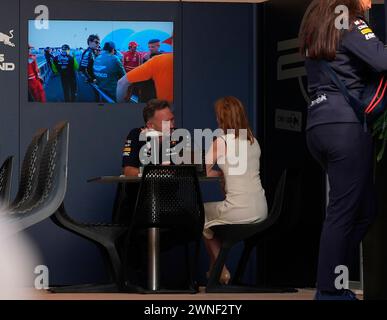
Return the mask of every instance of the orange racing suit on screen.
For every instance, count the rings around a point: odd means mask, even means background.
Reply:
[[[141,65],[133,70],[127,73],[127,79],[131,84],[148,80],[152,79],[154,82],[156,90],[156,95],[157,99],[166,100],[173,103],[173,53],[165,53],[154,57],[145,63]]]
[[[46,102],[46,97],[45,93],[39,73],[38,64],[37,66],[36,56],[32,54],[29,54],[28,61],[28,87],[29,93],[35,102]]]

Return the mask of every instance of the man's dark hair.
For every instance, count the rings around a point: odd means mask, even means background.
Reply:
[[[103,49],[104,51],[108,51],[110,53],[114,52],[115,48],[115,46],[114,42],[109,41],[105,43]]]
[[[158,39],[152,39],[148,41],[148,44],[158,43],[161,41]]]
[[[166,108],[170,108],[168,101],[164,100],[152,99],[148,101],[146,106],[143,110],[143,116],[145,125],[154,115],[157,110],[162,110]]]
[[[92,34],[91,36],[90,34],[87,40],[88,45],[89,43],[94,41],[96,40],[100,40],[99,36],[95,34]]]

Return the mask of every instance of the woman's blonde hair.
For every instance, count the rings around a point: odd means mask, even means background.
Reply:
[[[247,116],[243,105],[240,100],[235,97],[231,96],[227,96],[219,99],[215,102],[215,111],[217,118],[218,123],[220,128],[227,133],[227,129],[234,129],[236,138],[240,137],[239,136],[239,130],[243,129],[247,130],[247,138],[251,144],[254,142],[254,136],[248,122]]]

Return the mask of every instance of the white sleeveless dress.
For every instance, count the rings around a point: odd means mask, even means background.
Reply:
[[[260,146],[255,138],[253,144],[246,140],[236,139],[233,134],[228,134],[220,137],[225,141],[224,148],[218,148],[218,164],[224,175],[226,197],[224,201],[218,202],[209,202],[204,204],[205,214],[205,222],[203,234],[207,239],[213,239],[213,233],[209,228],[217,225],[232,224],[240,224],[257,223],[267,218],[268,211],[265,192],[261,184],[260,173],[260,157],[261,153]],[[246,151],[239,154],[240,165],[238,170],[235,164],[236,158],[232,155],[236,153],[234,145],[237,151],[241,141],[245,146]]]

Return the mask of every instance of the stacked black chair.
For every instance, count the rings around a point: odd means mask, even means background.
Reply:
[[[8,205],[10,196],[11,186],[12,175],[13,161],[13,156],[10,156],[5,160],[0,168],[0,207]]]
[[[174,292],[197,293],[197,288],[193,280],[193,269],[197,262],[199,247],[204,225],[204,211],[200,188],[195,166],[187,165],[173,166],[156,166],[150,165],[145,167],[135,209],[131,233],[145,232],[148,237],[148,289],[142,292],[147,293],[167,293]],[[169,240],[169,246],[185,245],[187,269],[187,289],[167,290],[160,288],[159,269],[159,258],[160,248],[166,243],[160,243],[160,235],[162,235],[161,240]],[[188,246],[190,242],[196,242],[195,259],[189,259]]]
[[[56,212],[63,201],[66,192],[67,182],[68,158],[68,141],[69,127],[68,123],[60,123],[52,131],[39,162],[37,180],[35,188],[28,187],[27,190],[35,190],[27,197],[21,197],[25,201],[11,205],[9,211],[11,212],[1,217],[3,221],[12,225],[10,229],[12,233],[25,230],[25,229],[42,221],[49,217]]]
[[[267,228],[261,232],[256,233],[254,236],[244,240],[244,248],[231,283],[237,285],[241,285],[243,276],[245,272],[252,250],[259,245],[266,239],[279,235],[294,229],[299,220],[301,211],[300,205],[302,201],[301,196],[301,170],[296,168],[286,169],[286,177],[285,192],[282,205],[287,207],[283,209],[286,214],[279,214],[281,210],[277,209],[277,217],[273,217],[271,220],[271,226],[275,223],[275,227]],[[278,199],[273,199],[273,207],[278,205]],[[261,276],[263,282],[265,282],[263,273]],[[291,287],[289,291],[293,292],[294,291]]]
[[[37,131],[34,135],[25,153],[21,169],[19,185],[17,194],[15,198],[8,208],[15,213],[20,208],[30,201],[36,189],[38,182],[39,168],[44,149],[47,143],[49,134],[48,130],[42,128]]]
[[[285,190],[287,172],[284,171],[277,186],[272,206],[267,219],[259,223],[253,224],[241,224],[221,225],[215,226],[211,228],[217,238],[221,239],[222,245],[220,252],[212,270],[207,284],[206,291],[208,293],[248,293],[246,292],[270,293],[297,292],[292,288],[275,288],[239,286],[233,284],[229,285],[224,285],[220,284],[219,280],[230,250],[233,246],[242,241],[247,241],[247,249],[242,259],[247,260],[254,242],[249,240],[266,231],[275,224],[280,216],[282,210]],[[239,271],[239,278],[242,276],[241,271]]]
[[[109,283],[95,283],[74,285],[55,287],[50,288],[50,291],[56,293],[103,293],[109,293],[127,291],[137,292],[138,288],[130,289],[129,284],[124,284],[123,265],[121,257],[119,253],[118,242],[125,235],[128,230],[128,226],[123,224],[113,223],[87,223],[74,220],[66,211],[64,203],[62,203],[58,210],[51,218],[56,225],[66,230],[92,242],[99,248],[108,271]]]
[[[124,290],[124,280],[123,276],[122,261],[117,249],[117,241],[127,232],[128,227],[124,225],[103,223],[84,223],[78,222],[71,218],[66,212],[64,204],[62,204],[56,213],[51,218],[55,224],[96,244],[101,251],[105,263],[108,269],[108,273],[110,278],[110,282],[106,284],[83,284],[79,285],[50,288],[51,292],[59,293],[82,292],[86,293],[97,292],[120,292]],[[129,289],[125,287],[125,291]]]
[[[22,166],[19,186],[16,198],[9,205],[10,182],[13,157],[9,157],[4,163],[0,171],[0,202],[3,197],[3,207],[9,211],[16,209],[31,198],[36,188],[38,177],[38,169],[43,151],[48,139],[48,129],[39,129],[34,135],[25,153]]]

